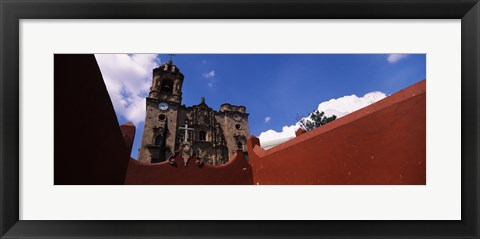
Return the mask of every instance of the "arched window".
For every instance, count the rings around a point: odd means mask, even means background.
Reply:
[[[161,135],[157,135],[159,136],[156,136],[155,141],[155,145],[160,146],[162,145],[163,137]]]
[[[206,135],[205,131],[200,131],[199,134],[199,140],[202,141],[206,141]]]
[[[173,81],[169,79],[164,79],[166,80],[163,80],[161,88],[161,92],[168,93],[172,93],[173,91]]]
[[[243,150],[243,144],[240,142],[238,142],[237,145],[237,149],[242,150]]]

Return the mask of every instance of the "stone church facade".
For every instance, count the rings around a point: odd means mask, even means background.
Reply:
[[[237,149],[247,152],[246,142],[249,135],[248,122],[248,114],[245,106],[237,106],[226,103],[221,105],[219,111],[215,111],[207,105],[203,97],[198,105],[188,107],[181,104],[182,98],[182,88],[184,80],[184,76],[178,67],[171,60],[154,69],[152,83],[149,94],[146,100],[146,116],[142,140],[138,156],[139,161],[154,163],[164,161],[177,152],[183,143],[188,142],[191,146],[195,155],[205,163],[213,165],[225,164]]]

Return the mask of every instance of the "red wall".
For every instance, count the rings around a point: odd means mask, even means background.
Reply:
[[[54,61],[54,181],[54,185],[106,185],[123,184],[130,156],[131,146],[127,148],[108,93],[95,58],[93,54],[54,54]]]
[[[316,184],[320,185],[365,184],[379,185],[384,184],[426,184],[426,82],[423,80],[378,102],[307,133],[301,134],[294,139],[266,151],[261,148],[257,137],[251,137],[248,143],[250,160],[253,170],[254,184]]]
[[[132,159],[130,160],[125,182],[125,184],[144,184],[167,185],[249,185],[253,183],[252,168],[245,159],[242,151],[237,151],[227,164],[216,166],[203,165],[202,167],[198,167],[191,159],[185,168],[182,162],[175,165],[171,165],[166,162],[148,164]]]

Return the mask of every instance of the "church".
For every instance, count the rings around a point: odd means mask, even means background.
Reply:
[[[203,96],[198,104],[191,106],[182,105],[182,88],[184,80],[184,75],[171,59],[153,70],[152,82],[149,94],[146,99],[146,114],[143,134],[138,156],[139,162],[154,163],[166,161],[170,157],[176,154],[180,149],[181,145],[187,144],[191,146],[194,155],[206,164],[213,165],[226,164],[237,150],[241,150],[247,155],[246,143],[249,136],[248,121],[248,114],[245,106],[238,106],[227,103],[221,105],[218,112],[208,106]]]

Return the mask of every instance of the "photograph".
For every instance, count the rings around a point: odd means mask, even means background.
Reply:
[[[0,0],[0,90],[1,171],[0,184],[0,238],[426,238],[480,239],[479,209],[479,166],[480,0],[449,1],[439,0],[412,1],[394,0],[231,1],[37,0]]]
[[[426,54],[393,53],[377,54],[182,54],[170,53],[148,54],[54,54],[54,185],[349,185],[426,185],[427,164],[426,159]],[[93,157],[76,159],[75,150],[86,150]],[[97,173],[91,174],[82,173],[85,167]],[[72,139],[82,145],[78,148],[72,146]],[[81,124],[72,124],[71,117],[76,122],[86,122]],[[76,101],[80,106],[74,107]]]

